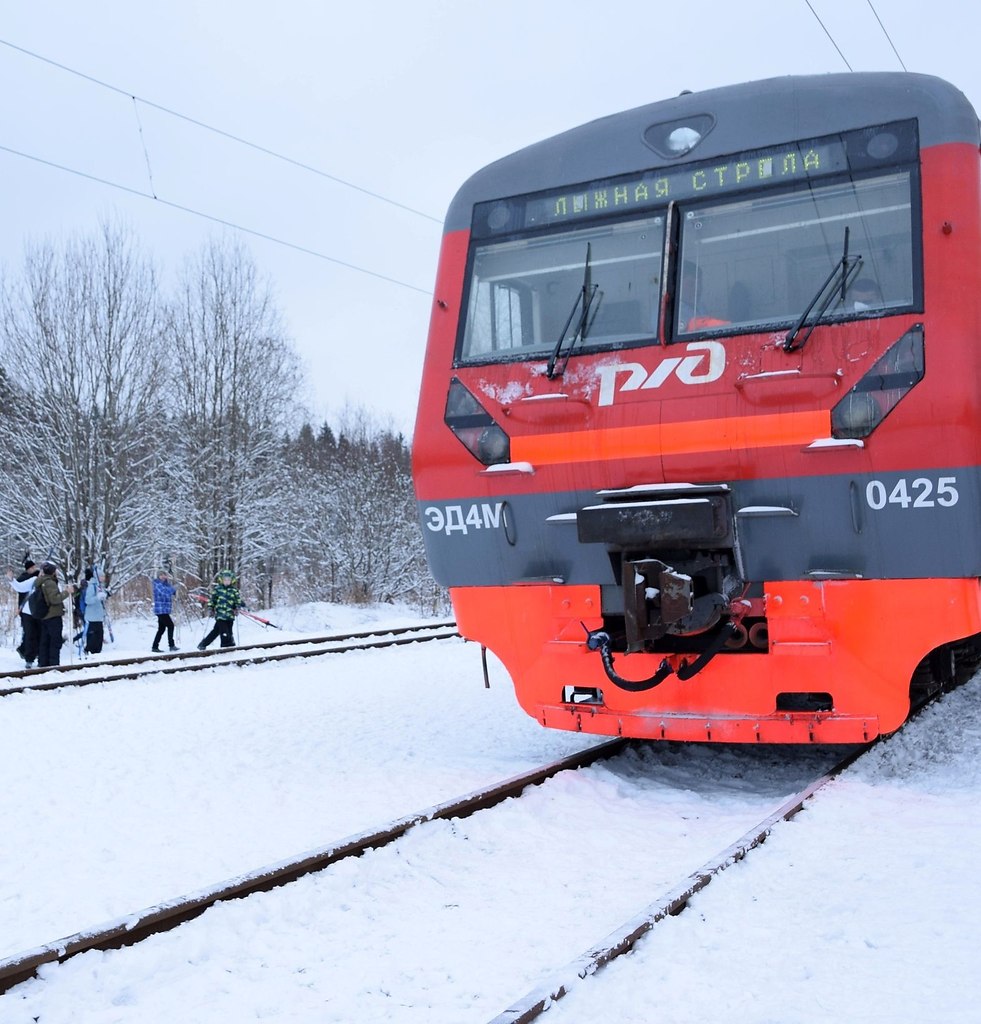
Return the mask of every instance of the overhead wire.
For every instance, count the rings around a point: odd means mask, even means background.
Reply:
[[[871,0],[867,0],[868,4],[896,57],[904,71],[908,70],[883,23]]]
[[[841,50],[831,33],[815,10],[810,0],[805,0],[806,4],[836,50],[850,72],[854,70]]]
[[[143,198],[267,241],[426,295],[432,295],[431,289],[426,289],[291,242],[277,237],[204,212],[74,168],[0,144],[0,150],[25,159]]]
[[[868,5],[899,63],[904,72],[908,70],[874,5],[872,0],[867,0]],[[810,0],[804,1],[845,64],[849,71],[854,70],[843,53],[830,31],[815,10]]]
[[[438,218],[296,159],[150,100],[25,48],[0,37],[0,44],[39,61],[137,102],[276,159],[282,161],[420,217],[436,223],[443,223]]]
[[[0,150],[144,199],[148,199],[177,210],[273,243],[426,295],[432,294],[429,290],[278,237],[161,197],[155,187],[150,159],[139,111],[140,103],[248,147],[428,220],[439,223],[438,219],[384,196],[289,157],[131,93],[1,38],[2,45],[130,99],[133,103],[138,134],[144,157],[149,185],[149,193],[75,168],[0,144]]]
[[[430,291],[309,248],[160,197],[155,189],[149,155],[139,114],[139,103],[222,137],[428,220],[441,223],[437,218],[288,156],[118,87],[4,39],[0,38],[0,44],[34,59],[130,99],[133,103],[150,186],[149,193],[2,145],[0,150],[170,207],[247,234],[427,295]],[[849,70],[853,69],[835,39],[809,0],[804,1]],[[904,71],[906,67],[871,0],[866,1]]]

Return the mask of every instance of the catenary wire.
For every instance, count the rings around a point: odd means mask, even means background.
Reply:
[[[868,4],[896,57],[904,71],[908,70],[883,23],[871,0],[867,0]]]
[[[297,244],[178,203],[167,200],[119,183],[0,144],[1,151],[125,192],[131,195],[146,199],[209,221],[317,258],[426,295],[432,295],[432,290],[419,287]]]
[[[1,38],[0,44],[58,69],[133,100],[144,105],[257,151],[334,182],[378,200],[438,224],[443,223],[440,219],[336,176],[298,160],[152,101],[58,62]]]
[[[846,58],[832,35],[825,25],[809,0],[805,0],[806,4],[845,64],[849,71],[854,70]]]

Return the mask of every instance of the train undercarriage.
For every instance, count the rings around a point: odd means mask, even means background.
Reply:
[[[461,634],[492,650],[511,675],[520,706],[547,727],[650,739],[740,742],[861,743],[897,729],[921,700],[970,677],[981,665],[981,621],[978,580],[915,580],[911,581],[818,581],[765,584],[757,605],[764,611],[743,634],[729,635],[705,664],[698,660],[726,628],[723,622],[703,635],[701,655],[692,638],[674,637],[652,646],[678,648],[627,652],[626,615],[605,617],[599,587],[540,586],[454,589],[453,599]],[[590,643],[599,632],[609,635],[613,677],[596,642]],[[911,621],[910,608],[937,610]],[[756,644],[748,639],[755,628]]]

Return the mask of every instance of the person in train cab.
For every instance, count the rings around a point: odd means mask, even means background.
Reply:
[[[204,650],[216,638],[220,636],[220,647],[234,647],[233,625],[235,617],[239,608],[245,608],[235,577],[231,570],[225,569],[219,573],[209,599],[208,606],[215,618],[214,627],[198,645],[197,650]]]
[[[178,650],[174,642],[174,635],[175,625],[172,617],[173,601],[177,588],[170,582],[169,573],[165,570],[161,570],[153,581],[153,592],[154,612],[157,617],[157,629],[151,649],[154,653],[160,653],[159,644],[166,630],[169,648],[172,652]]]
[[[678,330],[687,333],[729,324],[729,320],[704,314],[702,287],[698,269],[692,260],[684,260],[679,274],[678,289],[678,300],[676,305]]]
[[[29,598],[32,614],[41,619],[41,632],[37,664],[39,668],[44,667],[56,666],[60,664],[60,650],[63,642],[62,623],[66,604],[76,588],[71,584],[67,584],[64,588],[60,588],[57,576],[57,567],[51,561],[45,561],[41,566],[36,586]]]
[[[22,633],[22,640],[16,651],[25,662],[25,668],[33,668],[38,655],[41,625],[40,620],[31,614],[28,597],[35,586],[41,568],[28,557],[24,562],[24,570],[14,579],[13,570],[9,568],[7,573],[11,588],[18,593],[18,602]]]
[[[850,311],[861,311],[880,307],[884,301],[880,288],[874,279],[867,277],[862,277],[854,281],[848,289],[846,307]]]

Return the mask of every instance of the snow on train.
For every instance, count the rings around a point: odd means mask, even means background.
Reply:
[[[588,123],[493,163],[466,182],[448,208],[414,441],[414,480],[433,575],[450,590],[460,632],[494,652],[510,673],[520,705],[546,727],[655,739],[743,742],[861,742],[901,726],[917,690],[937,688],[976,668],[981,650],[981,480],[981,190],[978,117],[961,92],[937,78],[905,73],[855,73],[781,78],[686,94]]]

